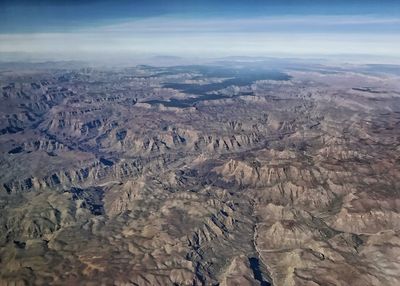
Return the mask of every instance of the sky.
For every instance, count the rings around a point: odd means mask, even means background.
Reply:
[[[43,58],[74,59],[161,55],[191,57],[260,56],[295,57],[325,57],[341,55],[363,57],[382,57],[399,60],[400,56],[400,0],[328,0],[263,0],[192,0],[152,0],[118,1],[39,0],[35,1],[21,0],[0,0],[0,59],[17,58]]]

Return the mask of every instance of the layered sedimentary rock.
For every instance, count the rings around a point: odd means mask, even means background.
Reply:
[[[157,68],[146,66],[116,70],[59,70],[1,73],[0,141],[0,285],[191,285],[398,285],[400,281],[400,145],[400,89],[398,76],[377,71],[367,75],[363,67],[312,72],[297,69],[274,72],[262,67],[248,75],[246,66],[239,68],[234,64],[224,68],[203,66]]]

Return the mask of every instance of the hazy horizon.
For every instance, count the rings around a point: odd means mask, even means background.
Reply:
[[[120,1],[116,4],[110,1],[90,1],[85,4],[74,1],[4,1],[0,3],[0,60],[7,60],[106,60],[160,56],[177,56],[185,58],[214,58],[234,56],[267,57],[327,58],[346,58],[354,61],[398,63],[400,58],[400,3],[393,1],[345,1],[337,0],[322,4],[314,0],[291,1],[220,1],[216,3],[209,1],[170,1],[166,2],[158,1]]]

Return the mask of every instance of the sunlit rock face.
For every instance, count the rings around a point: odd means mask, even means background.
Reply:
[[[213,74],[203,72],[214,68],[197,66],[158,68],[146,66],[119,70],[93,69],[21,70],[2,72],[0,76],[0,285],[241,285],[400,285],[400,83],[398,76],[358,65],[349,69],[318,66],[318,71],[308,71],[296,68],[277,71],[260,64],[246,77],[246,66],[226,63],[226,67]]]

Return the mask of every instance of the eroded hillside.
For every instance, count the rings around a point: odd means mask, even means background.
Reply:
[[[1,98],[0,115],[0,285],[235,285],[400,285],[400,102],[399,76],[377,72],[329,68],[316,70],[252,68],[229,65],[225,67],[195,66],[159,68],[145,66],[116,70],[86,69],[12,72],[4,70],[0,76]]]

